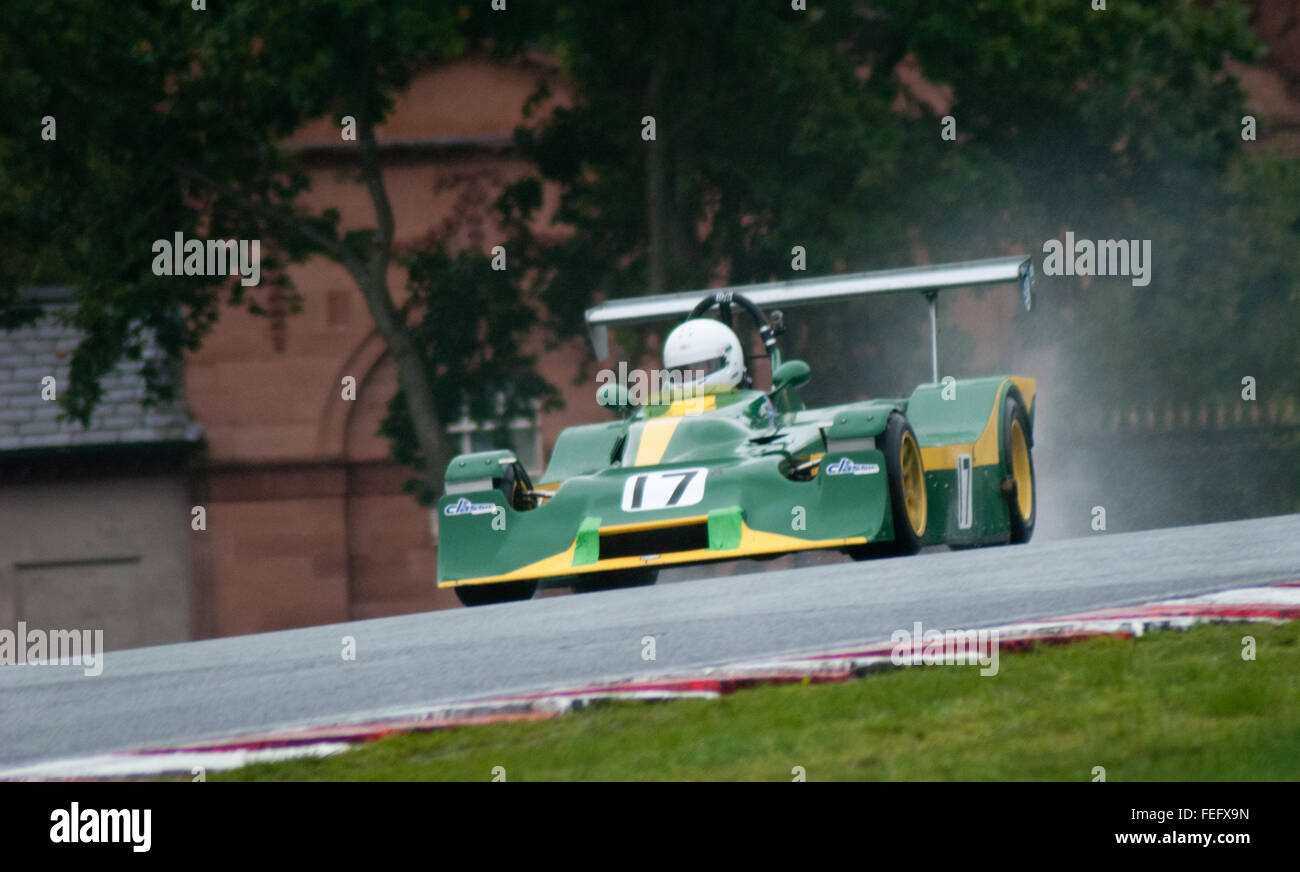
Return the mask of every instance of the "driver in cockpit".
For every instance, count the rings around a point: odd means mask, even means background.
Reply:
[[[728,327],[719,321],[707,318],[693,318],[682,323],[671,331],[664,343],[664,369],[671,373],[680,373],[679,387],[686,393],[696,395],[734,390],[747,380],[742,344],[736,334]]]

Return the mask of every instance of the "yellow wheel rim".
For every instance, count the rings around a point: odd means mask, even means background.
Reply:
[[[1032,517],[1034,493],[1034,485],[1028,447],[1019,420],[1013,420],[1010,437],[1012,474],[1016,485],[1017,501],[1021,519],[1027,521]]]
[[[910,432],[905,432],[901,441],[900,462],[902,477],[902,488],[906,512],[913,534],[918,537],[924,535],[927,523],[927,497],[921,455],[914,437]]]

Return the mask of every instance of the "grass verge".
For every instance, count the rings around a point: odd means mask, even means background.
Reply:
[[[808,780],[1093,780],[1093,767],[1104,766],[1108,781],[1300,780],[1300,621],[1287,624],[1220,624],[1126,640],[1100,639],[1002,656],[999,675],[981,678],[977,667],[913,667],[839,684],[765,687],[710,701],[611,704],[546,721],[457,728],[386,738],[324,760],[297,760],[208,775],[210,780],[269,781],[329,780],[492,780],[494,767],[505,767],[507,780],[791,780],[794,767],[803,766]],[[1242,659],[1245,636],[1256,639],[1255,661]]]

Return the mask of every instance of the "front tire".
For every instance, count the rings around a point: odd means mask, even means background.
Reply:
[[[538,584],[536,579],[520,581],[457,586],[453,589],[463,606],[470,607],[531,599],[537,590]]]
[[[928,522],[928,500],[923,462],[918,442],[910,425],[900,413],[892,413],[884,434],[884,450],[890,495],[890,503],[894,534],[893,541],[856,546],[848,550],[851,557],[860,560],[882,556],[913,555],[921,549]]]

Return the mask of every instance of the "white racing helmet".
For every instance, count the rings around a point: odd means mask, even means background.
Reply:
[[[716,386],[739,386],[745,375],[743,350],[739,339],[731,329],[719,321],[706,318],[696,318],[685,321],[671,331],[664,343],[664,367],[668,372],[680,371],[680,385],[684,388],[696,390]]]

